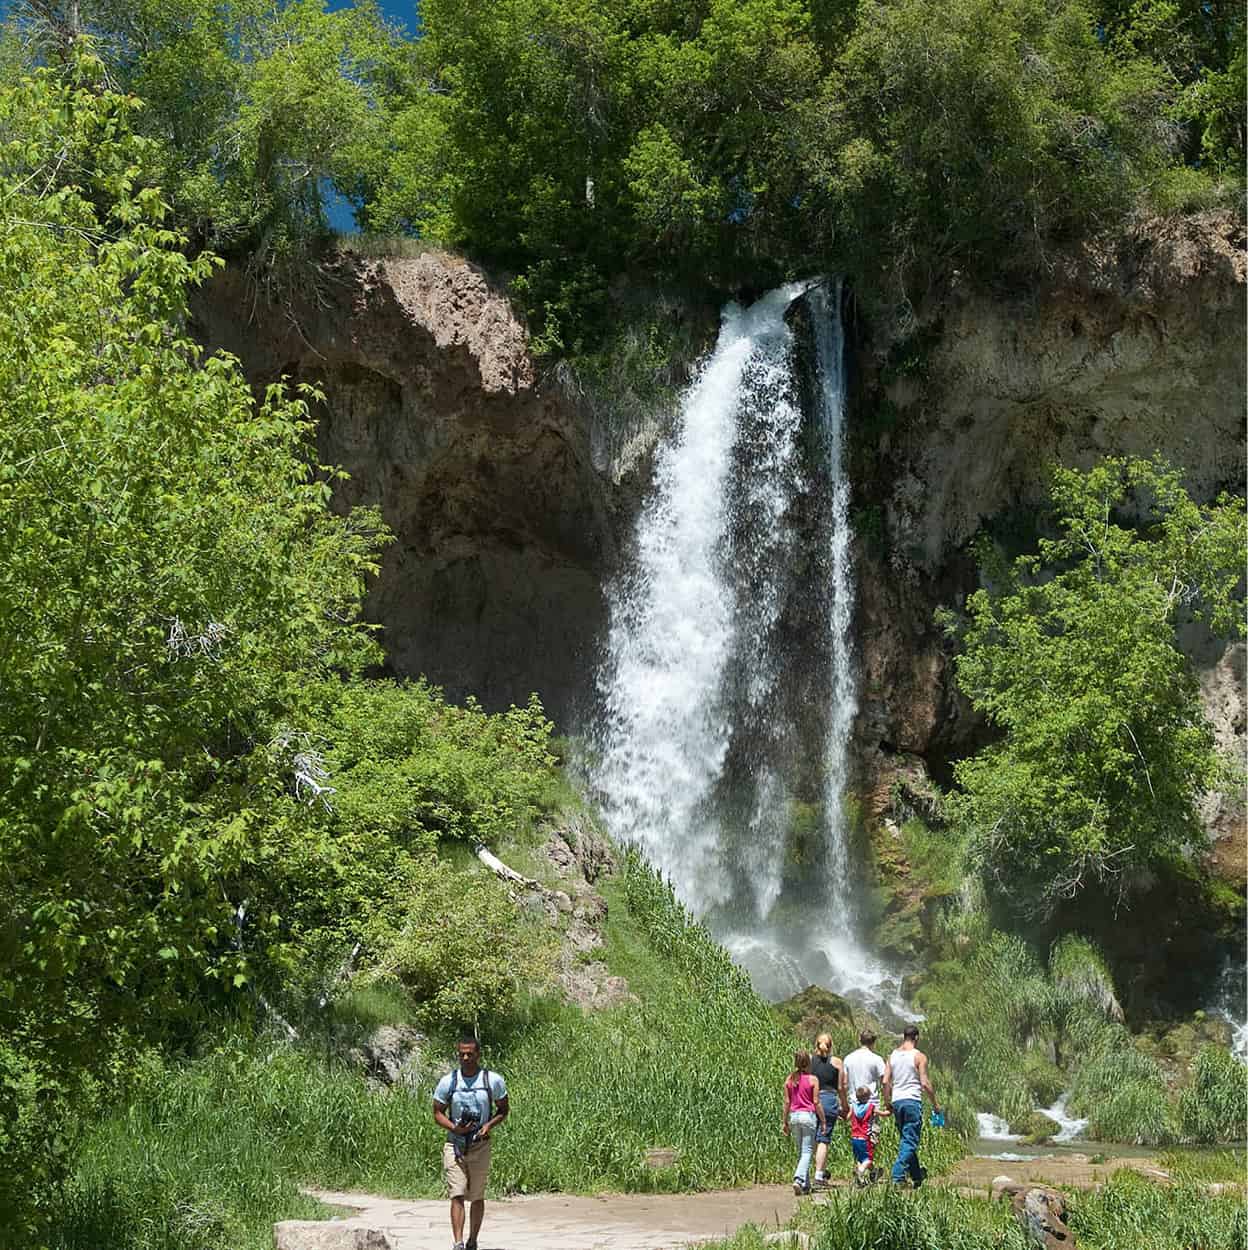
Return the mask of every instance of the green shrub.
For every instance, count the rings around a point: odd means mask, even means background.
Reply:
[[[1033,1111],[1016,1121],[1011,1122],[1010,1127],[1011,1132],[1023,1135],[1030,1144],[1044,1144],[1058,1132],[1060,1127],[1058,1123],[1042,1112]]]
[[[363,681],[322,686],[322,712],[310,724],[311,737],[324,744],[325,761],[334,787],[332,826],[357,835],[379,833],[418,849],[445,838],[495,845],[502,834],[514,836],[528,826],[555,781],[549,742],[553,728],[535,695],[526,706],[488,715],[471,697],[461,707],[447,702],[440,691],[423,680],[412,682]]]
[[[1193,1062],[1191,1083],[1182,1091],[1179,1101],[1179,1129],[1184,1140],[1199,1143],[1241,1141],[1248,1136],[1248,1067],[1241,1063],[1224,1047],[1208,1044],[1201,1048]]]
[[[457,871],[433,854],[405,859],[363,931],[367,947],[373,952],[370,966],[360,979],[363,985],[393,982],[403,986],[417,1005],[417,1017],[428,1025],[481,1027],[510,1013],[522,993],[538,991],[549,979],[555,955],[554,933],[541,914],[536,919],[522,911],[509,887],[484,870]]]

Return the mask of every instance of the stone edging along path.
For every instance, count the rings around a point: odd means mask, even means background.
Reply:
[[[489,1201],[480,1250],[670,1250],[729,1235],[748,1222],[776,1231],[790,1222],[798,1201],[786,1185],[761,1185],[737,1190],[672,1195],[606,1194],[592,1196],[536,1195]],[[275,1225],[275,1250],[447,1250],[450,1241],[446,1200],[388,1199],[365,1194],[310,1190],[306,1191],[329,1205],[353,1210],[351,1217],[323,1222],[291,1221]],[[1021,1184],[1042,1183],[1069,1188],[1092,1188],[1104,1182],[1113,1171],[1126,1166],[1158,1180],[1170,1179],[1152,1158],[1121,1158],[1094,1165],[1086,1155],[1041,1156],[1022,1162],[968,1157],[937,1182],[968,1194],[987,1196],[994,1180],[1004,1175]]]

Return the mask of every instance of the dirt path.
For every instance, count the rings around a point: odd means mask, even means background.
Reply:
[[[788,1185],[762,1185],[738,1190],[679,1195],[536,1195],[489,1201],[480,1250],[670,1250],[730,1235],[747,1222],[773,1229],[786,1225],[793,1215],[797,1201]],[[1168,1174],[1151,1158],[1119,1158],[1095,1165],[1087,1155],[1065,1153],[1020,1161],[967,1157],[948,1175],[932,1182],[971,1194],[986,1195],[995,1177],[1005,1175],[1017,1182],[1045,1183],[1068,1188],[1087,1188],[1102,1184],[1118,1167],[1130,1167],[1156,1179],[1168,1179]],[[447,1203],[443,1200],[404,1200],[320,1190],[308,1192],[329,1205],[354,1210],[353,1216],[334,1222],[344,1227],[384,1231],[392,1250],[446,1250],[450,1243]]]
[[[1090,1155],[1064,1152],[1016,1161],[969,1156],[961,1160],[948,1175],[939,1179],[938,1183],[954,1187],[968,1193],[987,1194],[994,1178],[1007,1175],[1013,1182],[1046,1184],[1061,1188],[1093,1188],[1107,1181],[1114,1171],[1124,1168],[1133,1169],[1154,1180],[1169,1181],[1169,1173],[1160,1167],[1156,1159],[1145,1157],[1124,1157],[1108,1158],[1105,1163],[1093,1164]]]
[[[754,1223],[775,1228],[790,1221],[797,1201],[789,1186],[775,1185],[729,1191],[679,1195],[526,1196],[488,1202],[480,1245],[481,1250],[667,1250],[732,1234],[743,1224]],[[383,1230],[394,1250],[447,1250],[450,1244],[447,1201],[439,1200],[392,1200],[362,1194],[310,1191],[321,1201],[357,1211],[345,1225]]]

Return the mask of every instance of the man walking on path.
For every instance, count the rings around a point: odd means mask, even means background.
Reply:
[[[926,1176],[926,1170],[921,1166],[918,1155],[922,1123],[922,1097],[926,1092],[935,1113],[940,1110],[928,1073],[927,1056],[917,1048],[919,1030],[911,1024],[904,1030],[901,1045],[892,1052],[885,1068],[882,1083],[885,1100],[890,1104],[900,1135],[900,1149],[891,1174],[893,1184],[902,1184],[908,1172],[915,1190],[921,1186]]]
[[[479,1232],[483,1220],[485,1188],[490,1166],[490,1133],[509,1114],[509,1102],[505,1082],[500,1075],[481,1068],[479,1043],[475,1037],[465,1036],[457,1045],[459,1068],[443,1077],[436,1086],[433,1097],[434,1121],[448,1133],[443,1152],[443,1167],[451,1203],[450,1216],[455,1250],[477,1250]],[[470,1203],[468,1240],[464,1242],[465,1200]]]
[[[870,1138],[872,1145],[872,1156],[879,1140],[880,1117],[890,1113],[880,1106],[880,1085],[886,1066],[882,1057],[873,1050],[877,1037],[872,1029],[866,1028],[861,1031],[859,1036],[860,1046],[843,1058],[840,1088],[842,1105],[847,1106],[850,1098],[855,1096],[858,1089],[863,1086],[869,1091],[870,1101],[876,1111],[871,1117]],[[874,1180],[874,1167],[871,1176]]]

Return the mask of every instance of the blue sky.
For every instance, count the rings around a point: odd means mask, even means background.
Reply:
[[[418,0],[381,0],[380,7],[386,15],[403,23],[409,31],[414,30]],[[334,10],[351,7],[351,0],[328,0],[327,9]]]

